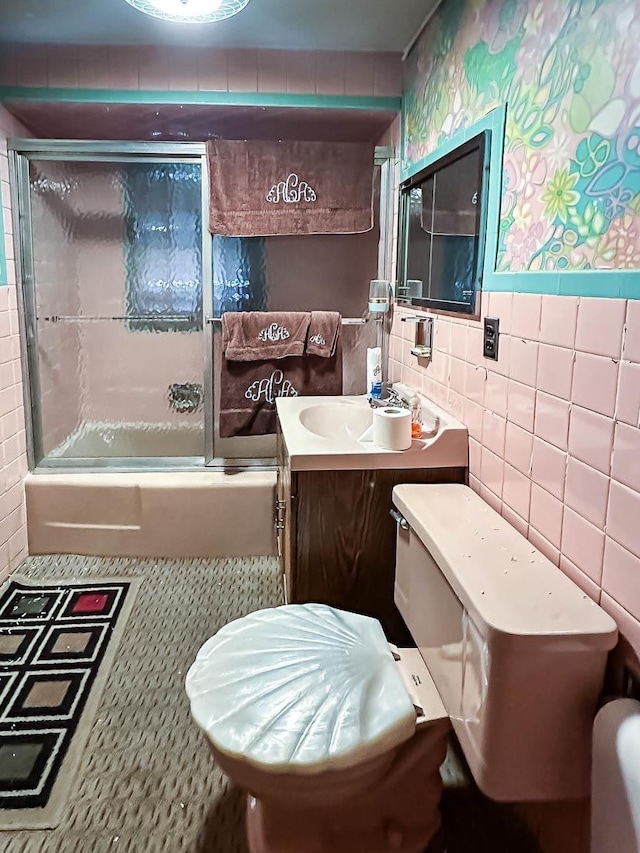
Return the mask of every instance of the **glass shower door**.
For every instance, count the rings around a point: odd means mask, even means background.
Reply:
[[[209,235],[205,145],[194,143],[19,140],[12,149],[13,178],[17,187],[20,219],[20,269],[28,371],[30,461],[33,467],[133,468],[200,467],[204,464],[222,468],[273,465],[275,435],[224,434],[220,427],[220,388],[223,381],[220,315],[229,310],[305,311],[336,310],[351,321],[342,327],[343,393],[356,394],[365,392],[365,349],[380,344],[381,325],[366,320],[369,280],[392,275],[380,261],[382,246],[391,242],[382,225],[385,194],[376,182],[375,227],[365,234],[232,238]],[[382,153],[376,163],[388,163],[389,154]]]
[[[205,455],[205,386],[203,309],[202,158],[112,156],[100,158],[32,154],[22,174],[21,194],[28,195],[30,242],[25,272],[28,333],[35,465],[53,466],[78,464],[131,466],[162,461],[176,464],[203,463]]]

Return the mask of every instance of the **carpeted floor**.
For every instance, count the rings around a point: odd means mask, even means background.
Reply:
[[[223,624],[253,610],[282,603],[282,588],[275,558],[256,558],[205,560],[151,560],[52,556],[30,558],[20,566],[20,575],[42,581],[73,580],[111,576],[143,578],[86,746],[78,777],[69,780],[70,794],[67,812],[58,829],[45,831],[0,832],[1,853],[201,853],[248,853],[244,837],[244,796],[231,786],[212,761],[200,734],[191,720],[183,684],[186,671],[201,644]],[[428,851],[438,853],[530,853],[539,849],[511,808],[490,803],[469,781],[462,763],[452,752],[444,766],[443,829]]]
[[[102,698],[77,779],[69,779],[71,792],[66,816],[56,830],[0,832],[0,849],[5,853],[95,853],[110,851],[133,853],[246,853],[243,822],[244,800],[214,765],[200,734],[192,722],[183,685],[186,671],[201,644],[225,623],[258,608],[282,603],[282,590],[275,558],[200,560],[157,560],[88,558],[73,556],[32,557],[19,567],[23,577],[49,581],[111,576],[144,578]]]

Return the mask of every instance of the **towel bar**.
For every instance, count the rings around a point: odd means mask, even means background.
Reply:
[[[341,325],[364,325],[369,322],[369,318],[342,318]],[[210,323],[214,323],[216,324],[221,323],[221,317],[207,316],[205,318],[205,322]]]
[[[150,315],[128,315],[106,316],[72,315],[57,315],[38,317],[37,319],[44,322],[77,322],[100,321],[137,321],[141,320],[148,321],[182,321],[197,322],[198,318],[197,315],[171,315],[154,314]],[[342,318],[342,325],[364,325],[369,322],[369,318]],[[205,322],[215,324],[221,323],[221,317],[205,316]]]
[[[147,321],[151,322],[164,321],[197,323],[200,315],[194,314],[166,315],[162,314],[150,314],[148,315],[115,315],[111,316],[91,315],[62,315],[40,316],[36,317],[37,321],[54,323],[65,322],[81,322],[116,321]]]

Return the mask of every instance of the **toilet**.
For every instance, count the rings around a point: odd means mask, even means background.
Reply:
[[[590,784],[592,727],[601,691],[608,651],[616,644],[617,630],[613,620],[468,487],[456,484],[396,486],[392,494],[398,525],[395,600],[417,646],[400,650],[388,644],[378,620],[315,603],[285,606],[254,612],[225,626],[202,646],[185,679],[192,714],[223,772],[248,793],[247,832],[250,853],[422,853],[439,827],[440,773],[450,733],[453,729],[477,784],[486,795],[498,801],[546,801],[588,796]]]

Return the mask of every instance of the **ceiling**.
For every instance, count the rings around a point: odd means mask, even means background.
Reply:
[[[248,6],[233,18],[209,24],[174,24],[158,20],[137,11],[122,0],[0,0],[0,42],[103,44],[161,44],[314,50],[403,51],[430,11],[438,5],[438,0],[251,0]]]

